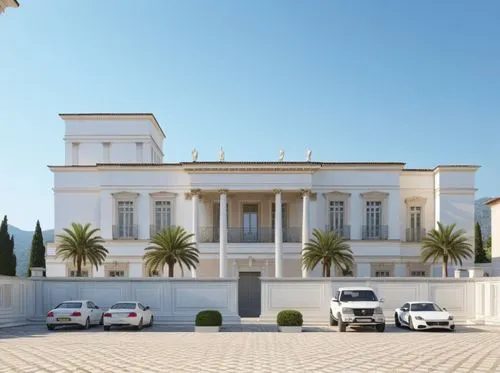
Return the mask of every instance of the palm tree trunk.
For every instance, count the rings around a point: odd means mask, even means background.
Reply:
[[[327,278],[331,277],[331,267],[328,263],[327,265],[326,272],[326,277],[329,277]]]
[[[174,264],[168,264],[168,277],[174,277]]]
[[[443,264],[442,277],[444,278],[448,277],[448,271],[447,260],[443,260]]]
[[[82,262],[81,258],[78,258],[77,263],[77,271],[76,276],[81,278],[82,274],[81,268]]]

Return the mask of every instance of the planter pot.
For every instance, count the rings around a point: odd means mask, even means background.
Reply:
[[[195,326],[195,332],[204,333],[210,333],[219,332],[220,330],[220,326]]]
[[[302,327],[300,326],[279,326],[279,331],[283,333],[298,333],[302,332]]]

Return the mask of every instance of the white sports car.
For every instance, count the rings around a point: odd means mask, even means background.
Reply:
[[[454,331],[455,329],[454,317],[444,308],[439,307],[436,303],[425,301],[427,302],[409,302],[396,309],[394,316],[396,327],[407,327],[411,330],[444,329]]]
[[[141,329],[145,326],[153,326],[154,317],[149,306],[143,306],[140,302],[134,301],[122,301],[111,306],[104,314],[104,330],[110,330],[111,326],[134,326],[138,329]]]
[[[103,323],[103,311],[91,301],[87,300],[75,300],[73,301],[64,301],[48,312],[46,319],[46,325],[49,330],[54,330],[56,326],[69,325],[78,325],[87,330],[92,325],[98,325]]]

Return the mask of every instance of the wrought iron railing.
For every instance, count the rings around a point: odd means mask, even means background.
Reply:
[[[407,228],[406,231],[406,241],[409,242],[420,242],[424,238],[426,234],[426,230],[422,228]]]
[[[388,238],[388,226],[386,225],[365,225],[363,226],[362,227],[362,240],[387,240]]]
[[[153,237],[159,232],[168,227],[175,227],[172,225],[150,225],[150,235],[151,239]]]
[[[136,225],[114,225],[112,228],[112,235],[114,240],[137,240],[138,238],[138,226]]]
[[[254,229],[250,229],[242,227],[231,227],[227,229],[227,239],[228,243],[273,243],[275,240],[275,230],[271,227],[259,227]],[[219,242],[220,236],[220,232],[218,227],[201,227],[199,233],[199,243],[214,243]],[[301,228],[294,227],[282,228],[283,239],[282,237],[283,242],[301,242]]]
[[[325,231],[330,232],[328,231],[332,231],[337,234],[347,239],[350,239],[351,237],[350,230],[350,226],[348,225],[344,225],[341,227],[335,227],[328,225],[325,227]]]

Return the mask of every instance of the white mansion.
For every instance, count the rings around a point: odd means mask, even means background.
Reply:
[[[167,276],[163,273],[147,273],[142,257],[152,235],[165,226],[176,225],[194,233],[200,253],[200,266],[191,273],[176,272],[176,276],[217,277],[233,277],[249,275],[283,277],[320,276],[320,268],[308,273],[301,269],[301,250],[314,228],[334,230],[348,238],[355,257],[354,276],[364,277],[391,276],[440,276],[440,265],[423,264],[420,260],[420,238],[440,221],[446,224],[455,223],[473,238],[474,222],[475,175],[478,166],[458,165],[441,165],[431,169],[406,169],[404,163],[344,163],[311,161],[309,151],[303,162],[274,161],[270,162],[225,162],[222,149],[219,159],[209,162],[197,160],[197,152],[193,149],[192,162],[164,163],[162,148],[165,135],[153,114],[60,114],[66,124],[65,139],[65,165],[49,167],[54,174],[55,234],[59,233],[73,222],[88,223],[99,229],[109,253],[104,265],[97,269],[86,266],[84,274],[94,277],[124,276],[131,277]],[[55,259],[56,245],[52,242],[47,246],[46,268],[48,277],[73,276],[75,271],[73,264]]]

